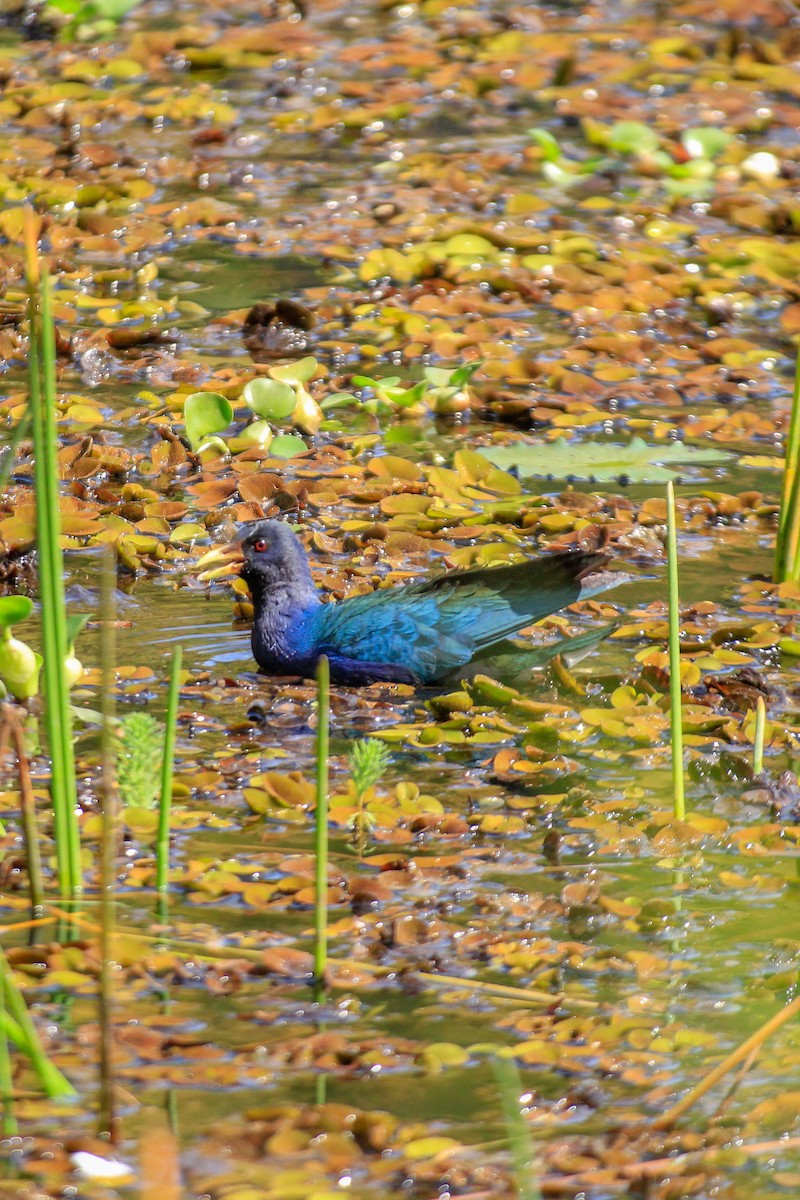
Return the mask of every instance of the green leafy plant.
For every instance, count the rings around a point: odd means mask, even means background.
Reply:
[[[308,434],[315,434],[323,419],[322,408],[308,391],[306,385],[317,371],[318,363],[314,357],[309,356],[292,363],[270,368],[267,377],[260,376],[248,382],[243,391],[242,398],[255,419],[227,442],[221,435],[231,424],[234,418],[233,407],[226,397],[214,392],[198,392],[190,394],[184,402],[184,423],[187,437],[194,452],[223,454],[232,449],[246,449],[252,444],[268,450],[272,456],[284,458],[294,457],[307,449],[306,443],[298,435],[285,433],[276,434],[274,427],[288,422]],[[347,403],[356,399],[347,395]]]
[[[451,415],[469,410],[472,400],[469,390],[469,384],[473,376],[483,364],[483,359],[470,363],[461,365],[454,369],[434,367],[425,367],[424,376],[431,387],[427,398],[438,415]]]
[[[119,23],[130,10],[137,6],[140,0],[47,0],[45,15],[56,14],[62,25],[62,36],[75,37],[81,40],[111,36]]]
[[[492,464],[505,470],[517,469],[522,477],[539,477],[561,479],[585,479],[598,482],[624,479],[628,482],[668,482],[679,474],[673,464],[716,465],[728,462],[731,456],[723,451],[688,446],[678,442],[670,442],[661,446],[652,446],[635,436],[627,445],[587,442],[574,443],[565,438],[558,438],[552,442],[539,444],[519,442],[506,446],[491,446],[482,448],[481,452]]]
[[[356,797],[358,808],[351,820],[353,847],[360,856],[365,855],[368,836],[372,828],[372,821],[365,808],[366,796],[382,777],[390,761],[390,752],[384,744],[375,738],[366,738],[353,744],[348,760],[352,787]]]
[[[581,125],[588,144],[604,151],[602,155],[579,161],[571,161],[565,157],[557,140],[549,130],[539,128],[529,129],[529,135],[541,151],[540,171],[549,182],[567,189],[587,176],[609,168],[621,159],[633,159],[637,165],[646,167],[649,174],[660,177],[665,190],[675,195],[702,198],[713,191],[713,179],[718,169],[716,161],[734,139],[730,133],[718,127],[704,126],[684,130],[680,139],[680,149],[662,138],[657,131],[645,123],[634,120],[620,120],[609,125],[586,118]]]
[[[120,721],[120,736],[116,757],[117,780],[121,799],[125,806],[152,809],[156,806],[159,790],[159,777],[153,766],[162,757],[165,726],[150,714],[145,712],[133,712]]]
[[[400,377],[373,378],[357,374],[352,380],[353,384],[368,391],[367,395],[361,398],[361,407],[366,411],[377,415],[416,410],[421,411],[421,402],[429,388],[429,380],[423,380],[410,387],[406,388],[400,386]]]

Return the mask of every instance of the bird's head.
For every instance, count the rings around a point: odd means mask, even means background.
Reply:
[[[312,582],[306,554],[302,544],[290,526],[276,520],[263,520],[243,528],[229,544],[213,549],[202,556],[197,563],[199,579],[206,581],[213,580],[229,575],[240,574],[252,591],[261,591],[280,585],[308,585]]]

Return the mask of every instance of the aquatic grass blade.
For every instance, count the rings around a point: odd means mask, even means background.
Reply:
[[[98,995],[99,1050],[98,1135],[109,1135],[113,1142],[117,1128],[116,1101],[113,1074],[113,989],[114,967],[112,952],[116,923],[115,865],[119,839],[118,826],[119,803],[116,780],[113,722],[115,714],[114,685],[116,654],[116,634],[114,588],[116,577],[113,551],[106,547],[102,563],[100,613],[101,707],[100,778],[99,795],[102,819],[99,864],[100,916],[100,973]]]
[[[16,707],[7,704],[5,716],[18,765],[17,769],[20,792],[20,805],[32,915],[34,919],[42,914],[44,905],[44,885],[42,872],[39,836],[36,817],[35,798],[23,730]]]
[[[753,770],[756,775],[760,774],[763,769],[763,765],[766,723],[766,706],[763,698],[759,697],[757,701],[753,756]]]
[[[780,582],[786,579],[800,577],[800,348],[796,362],[789,430],[785,448],[785,461],[773,573],[774,581]]]
[[[182,659],[182,647],[177,645],[172,656],[165,721],[165,730],[161,774],[161,786],[159,804],[159,818],[156,854],[157,859],[156,878],[157,889],[163,898],[168,890],[169,861],[169,835],[173,782],[177,719]]]
[[[672,482],[667,484],[667,514],[668,530],[667,537],[668,571],[670,705],[673,793],[673,809],[676,820],[685,820],[684,768],[680,652],[680,612],[677,543],[677,528],[674,489]]]
[[[25,209],[26,272],[29,297],[30,344],[29,353],[29,397],[35,465],[35,497],[45,696],[45,719],[51,762],[51,785],[59,890],[64,898],[79,894],[82,884],[79,829],[75,809],[75,765],[66,663],[68,648],[60,528],[58,448],[56,426],[55,340],[52,318],[49,281],[38,260],[35,220],[32,210]]]
[[[21,1047],[29,1058],[43,1089],[49,1098],[54,1099],[75,1095],[75,1089],[47,1056],[23,998],[15,984],[5,955],[0,947],[0,978],[2,982],[4,1000],[5,1028],[16,1027],[23,1043]],[[19,1037],[12,1040],[20,1042]]]
[[[330,711],[330,672],[328,658],[322,655],[317,666],[318,698],[316,752],[315,854],[315,916],[314,975],[315,987],[319,994],[324,986],[324,976],[327,965],[327,899],[328,877],[328,767]]]
[[[10,1047],[10,1039],[6,1026],[6,1017],[5,986],[4,977],[0,973],[0,1105],[2,1109],[2,1120],[0,1124],[0,1130],[5,1138],[13,1136],[17,1133],[17,1124],[14,1109],[14,1094]]]
[[[542,1200],[542,1193],[536,1178],[536,1158],[531,1131],[520,1108],[520,1097],[524,1091],[519,1071],[515,1063],[505,1058],[492,1059],[492,1066],[500,1094],[504,1119],[512,1162],[512,1172],[517,1200]]]

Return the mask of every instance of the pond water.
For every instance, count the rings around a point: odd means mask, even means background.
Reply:
[[[31,954],[15,766],[9,763],[0,799],[3,944],[51,1055],[79,1091],[74,1104],[43,1102],[32,1070],[17,1057],[0,1195],[297,1200],[533,1196],[763,1199],[797,1193],[800,1038],[790,1021],[663,1133],[652,1123],[795,996],[798,976],[798,584],[770,582],[799,314],[797,14],[777,0],[674,5],[315,2],[301,20],[292,4],[207,4],[139,5],[104,40],[88,20],[29,43],[11,17],[0,47],[4,273],[1,404],[7,441],[23,410],[26,385],[20,204],[30,197],[43,218],[40,247],[54,278],[68,607],[97,616],[101,543],[118,548],[116,714],[163,713],[170,654],[183,646],[168,911],[156,912],[153,814],[125,809],[119,863],[114,1073],[121,1127],[113,1150],[97,1137],[98,723],[78,724],[79,795],[87,888],[71,946],[49,924]],[[332,692],[329,990],[311,994],[315,685],[256,673],[245,595],[197,579],[198,556],[262,513],[299,525],[319,584],[331,600],[451,567],[480,566],[574,546],[607,549],[624,582],[521,635],[520,647],[613,622],[615,631],[577,664],[508,678],[491,664],[456,696],[391,684]],[[251,418],[241,393],[249,379],[303,354],[315,356],[314,399],[350,391],[293,459],[230,443]],[[673,819],[667,666],[664,453],[675,444],[726,451],[723,461],[674,466],[679,515],[687,819]],[[7,587],[36,594],[31,448],[23,440],[3,496],[0,524]],[[426,368],[481,362],[455,414],[432,390],[415,409],[373,404],[352,376],[420,381]],[[225,454],[189,446],[182,411],[187,395],[217,390],[235,406]],[[355,739],[373,736],[388,748],[388,766],[366,801],[367,834],[357,854],[348,757]],[[553,444],[562,437],[577,455],[565,478],[494,470],[478,452]],[[248,334],[248,310],[282,299],[312,310],[314,329],[275,331]],[[80,1146],[131,1164],[130,1181],[77,1180],[68,1152]],[[650,450],[621,470],[585,469],[581,450],[643,438]],[[77,643],[86,673],[74,702],[96,709],[101,679],[96,619]],[[52,870],[46,765],[32,716],[29,729],[46,867]],[[516,1126],[503,1107],[522,1111],[523,1155],[535,1159],[528,1191],[508,1149]],[[753,776],[754,708],[761,694],[768,710],[765,772]],[[492,1068],[497,1057],[518,1067],[510,1082]],[[18,632],[38,645],[38,614]]]

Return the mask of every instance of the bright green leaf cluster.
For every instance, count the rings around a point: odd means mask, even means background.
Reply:
[[[361,797],[381,779],[390,761],[390,753],[383,743],[373,738],[366,738],[354,743],[348,759],[353,785],[357,796]]]
[[[164,725],[146,712],[133,712],[121,721],[121,740],[118,747],[117,766],[117,777],[121,798],[125,806],[151,809],[156,806],[160,784],[159,772],[154,766],[162,759],[165,730]]]

